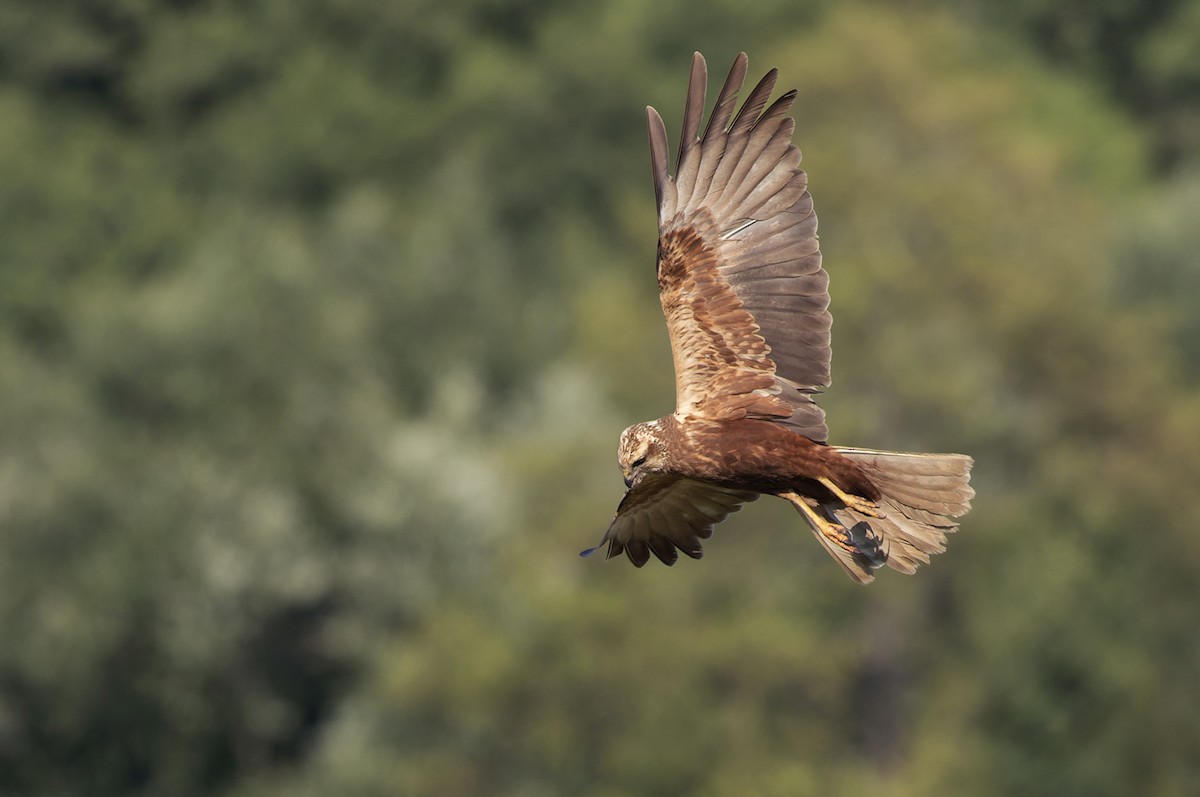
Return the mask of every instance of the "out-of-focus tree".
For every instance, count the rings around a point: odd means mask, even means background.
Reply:
[[[1104,104],[1101,75],[1053,73],[981,17],[863,4],[732,3],[369,3],[364,0],[123,2],[0,7],[0,628],[0,791],[16,794],[449,794],[1179,793],[1197,778],[1194,578],[1200,551],[1179,503],[1200,475],[1189,443],[1199,438],[1186,187],[1164,192],[1144,164],[1166,116],[1131,120]],[[977,456],[978,506],[950,551],[917,576],[857,589],[819,552],[792,511],[760,500],[722,526],[703,562],[641,571],[573,556],[597,538],[619,495],[612,446],[622,425],[669,410],[673,383],[652,272],[654,226],[640,105],[653,102],[676,130],[687,58],[702,49],[716,78],[739,48],[801,89],[797,118],[834,286],[835,386],[824,401],[839,442],[965,450]],[[1186,88],[1187,55],[1158,21],[1186,6],[1162,4],[1127,51]]]
[[[1187,162],[1194,166],[1200,155],[1200,24],[1200,6],[1190,0],[1109,1],[1090,3],[1063,3],[1050,0],[1019,0],[1010,3],[979,0],[972,4],[983,23],[1012,31],[1044,57],[1051,68],[1077,72],[1138,117],[1150,137],[1154,159],[1161,170],[1168,172]]]
[[[1200,552],[1170,497],[1198,474],[1179,432],[1195,428],[1194,405],[1158,354],[1162,331],[1113,289],[1130,264],[1120,260],[1120,200],[1144,186],[1142,149],[1135,131],[1075,82],[1039,74],[1035,62],[982,46],[978,34],[943,14],[906,16],[855,8],[832,15],[806,34],[777,43],[774,62],[799,79],[798,131],[821,217],[835,307],[835,387],[826,399],[836,439],[896,446],[961,446],[977,455],[978,508],[949,552],[912,580],[891,579],[856,590],[811,547],[793,513],[760,501],[722,525],[705,561],[656,572],[554,559],[612,506],[599,500],[617,418],[592,395],[600,384],[568,369],[551,373],[532,395],[544,404],[500,441],[521,483],[518,533],[504,541],[498,599],[460,604],[394,645],[382,644],[370,677],[346,707],[311,764],[281,781],[267,778],[240,793],[307,792],[494,794],[827,793],[1122,794],[1136,788],[1169,795],[1193,776],[1185,751],[1200,748],[1177,708],[1192,701],[1183,685],[1196,650],[1190,608],[1147,613],[1139,595],[1186,582]],[[572,345],[577,360],[606,364],[613,398],[651,394],[647,415],[669,408],[671,386],[648,260],[582,281]],[[649,211],[645,186],[624,200],[631,231]],[[677,121],[678,88],[649,98]],[[568,227],[589,257],[604,247],[592,237]]]
[[[1164,184],[1161,190],[1130,208],[1123,238],[1124,245],[1119,254],[1122,266],[1112,288],[1116,296],[1136,306],[1141,314],[1163,328],[1163,333],[1173,345],[1169,360],[1171,367],[1179,369],[1193,385],[1200,376],[1200,314],[1196,313],[1193,299],[1200,294],[1200,263],[1195,254],[1200,248],[1200,230],[1194,222],[1200,212],[1200,176],[1184,174]]]

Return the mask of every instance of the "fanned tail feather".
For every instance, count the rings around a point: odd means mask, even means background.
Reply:
[[[973,459],[965,455],[891,452],[839,447],[837,451],[855,462],[881,492],[878,506],[885,518],[873,518],[841,505],[825,506],[826,510],[854,536],[865,535],[878,545],[886,556],[886,565],[909,575],[936,554],[945,551],[947,535],[958,530],[957,519],[969,512],[974,491],[968,483]],[[856,559],[834,555],[854,579],[864,582],[872,580],[871,569]]]

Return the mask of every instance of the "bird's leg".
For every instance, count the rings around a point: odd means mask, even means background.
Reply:
[[[817,480],[834,494],[846,507],[869,517],[877,518],[885,518],[885,514],[881,512],[876,504],[858,496],[846,493],[827,477],[821,477]]]
[[[837,546],[852,554],[858,554],[859,550],[844,527],[827,519],[815,508],[810,504],[808,499],[793,492],[784,492],[777,495],[793,504],[819,532],[823,536]]]

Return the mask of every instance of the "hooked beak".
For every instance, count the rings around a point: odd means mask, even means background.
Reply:
[[[627,488],[631,488],[633,483],[633,475],[631,471],[623,471],[624,482]]]

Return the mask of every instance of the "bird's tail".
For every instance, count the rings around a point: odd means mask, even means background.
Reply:
[[[957,519],[968,512],[974,491],[968,484],[973,461],[969,456],[956,454],[903,453],[838,447],[837,452],[853,460],[882,493],[878,503],[880,517],[873,517],[839,504],[823,507],[857,540],[862,536],[886,556],[886,565],[909,575],[936,554],[945,550],[947,534],[958,531]],[[840,555],[830,550],[853,578],[864,583],[873,579],[872,568],[863,558]]]

